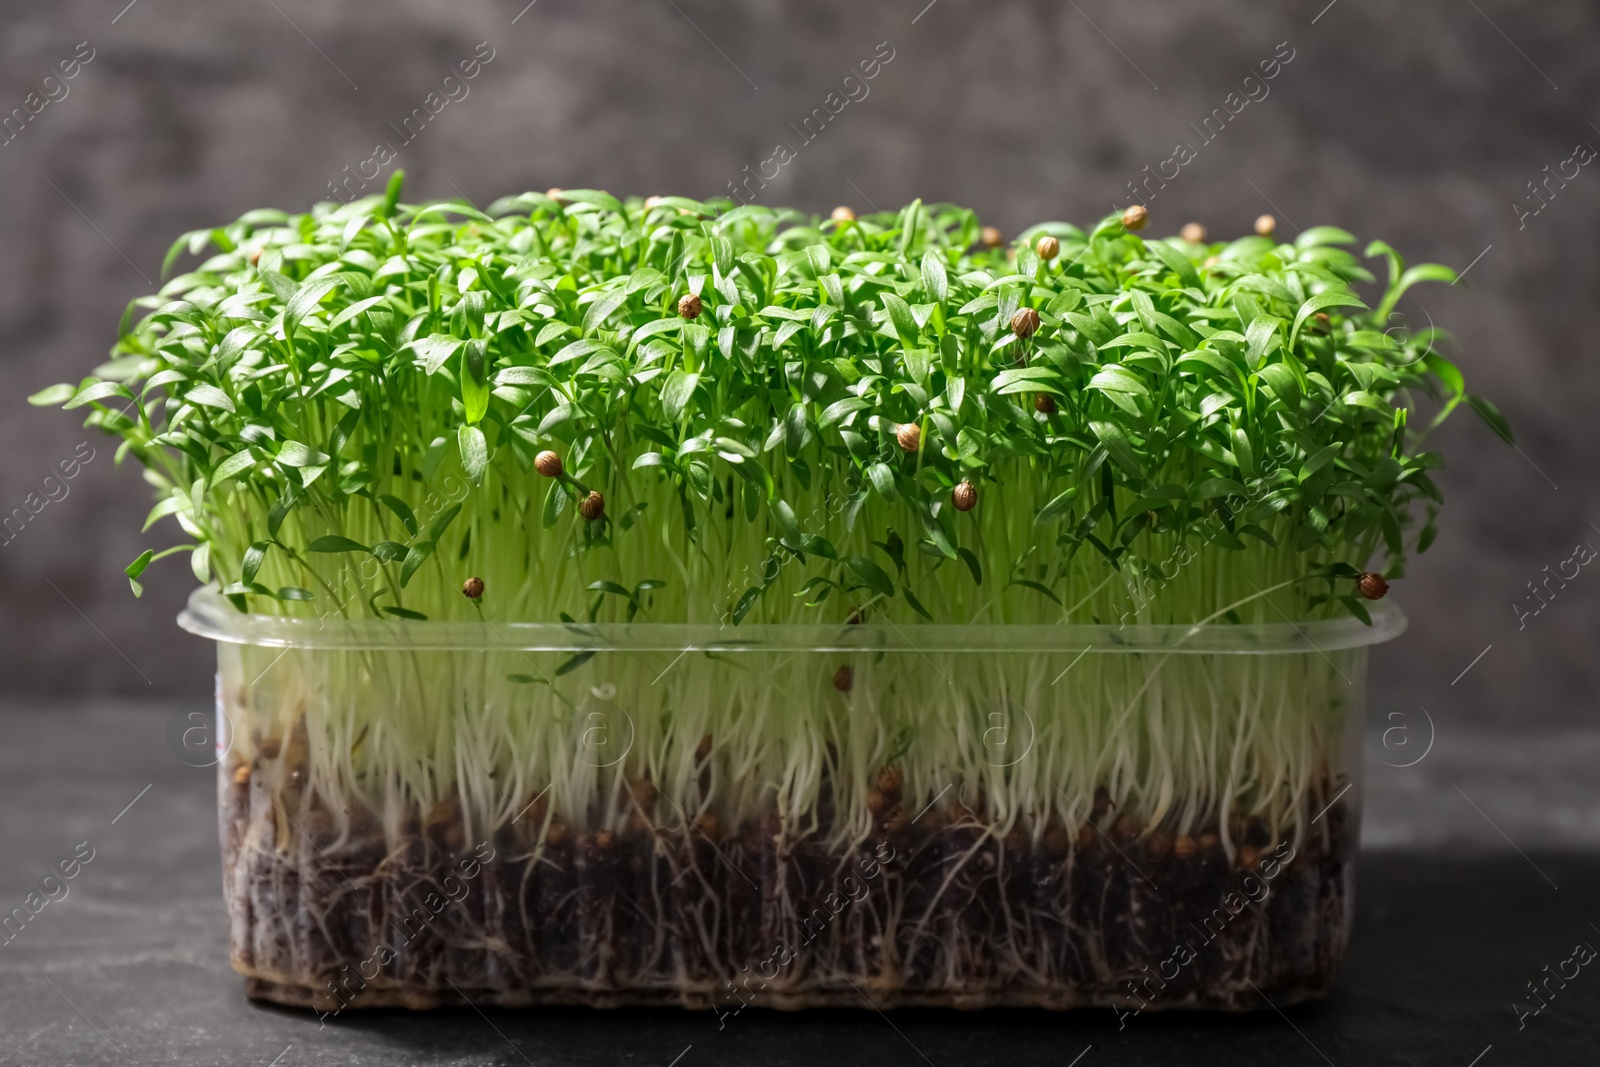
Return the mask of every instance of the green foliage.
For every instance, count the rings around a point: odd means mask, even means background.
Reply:
[[[1390,575],[1401,574],[1415,498],[1440,499],[1415,413],[1425,403],[1441,418],[1466,400],[1509,438],[1503,419],[1422,336],[1385,327],[1407,286],[1453,277],[1436,265],[1410,268],[1385,244],[1391,280],[1364,300],[1354,286],[1373,282],[1339,230],[1319,226],[1290,245],[1255,236],[1209,247],[1138,237],[1110,216],[1089,232],[1053,223],[1061,255],[973,247],[979,222],[963,208],[915,203],[901,212],[821,224],[794,211],[674,198],[622,202],[593,190],[506,198],[482,213],[460,201],[406,206],[390,194],[293,216],[266,210],[179,239],[170,262],[213,245],[217,253],[165,284],[91,379],[39,392],[34,402],[91,408],[89,423],[122,438],[163,498],[151,519],[172,516],[197,544],[193,568],[250,610],[393,617],[470,617],[459,583],[471,573],[487,581],[483,610],[498,618],[822,621],[868,605],[902,621],[1189,621],[1218,616],[1317,615],[1346,610],[1351,580],[1382,549]],[[1019,340],[1008,324],[1024,306],[1039,312],[1038,332]],[[976,509],[958,513],[949,494],[964,479],[979,489]],[[564,460],[559,479],[541,477],[532,462],[546,448]],[[605,517],[587,522],[577,507],[593,489],[605,495]],[[921,429],[915,452],[896,443],[902,424]],[[689,292],[704,304],[692,321],[676,311]]]

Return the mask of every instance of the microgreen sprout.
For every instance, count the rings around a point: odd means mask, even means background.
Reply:
[[[1373,281],[1338,228],[1313,227],[1288,244],[1258,235],[1222,243],[1140,237],[1150,215],[1131,209],[1086,231],[1057,222],[1033,227],[1002,248],[969,210],[920,204],[839,224],[784,210],[664,197],[624,202],[589,189],[510,197],[481,212],[460,200],[403,206],[398,177],[384,195],[294,216],[266,210],[179,239],[166,263],[210,249],[210,257],[131,306],[112,360],[78,385],[48,388],[33,399],[78,408],[143,464],[160,497],[149,519],[174,518],[193,542],[195,575],[218,581],[241,609],[298,614],[462,617],[460,582],[470,572],[490,583],[483,609],[498,619],[545,620],[589,610],[601,619],[831,621],[864,604],[900,623],[1108,621],[1195,621],[1244,599],[1232,621],[1364,612],[1353,582],[1381,552],[1388,578],[1432,539],[1440,455],[1422,449],[1426,433],[1467,397],[1460,372],[1436,350],[1437,333],[1392,328],[1390,313],[1411,284],[1455,277],[1434,264],[1409,268],[1381,241],[1389,279],[1364,300],[1356,288]],[[430,506],[450,478],[471,485],[458,509]],[[650,596],[588,600],[597,581]],[[372,582],[348,580],[361,556],[376,564]],[[1272,586],[1276,608],[1248,598]],[[128,568],[136,585],[153,552]],[[1160,586],[1147,603],[1127,590]]]

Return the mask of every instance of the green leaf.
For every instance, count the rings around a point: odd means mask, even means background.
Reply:
[[[402,565],[400,578],[401,588],[406,587],[416,571],[432,553],[435,547],[433,541],[422,541],[411,546]]]
[[[371,551],[368,547],[349,538],[338,535],[327,535],[316,539],[307,546],[307,551],[318,553],[337,553],[353,551],[367,553]]]
[[[488,410],[490,398],[490,389],[488,378],[487,339],[475,339],[466,341],[461,350],[459,379],[466,419],[469,425],[474,425],[481,421]]]
[[[88,385],[79,391],[69,400],[62,405],[64,409],[69,410],[83,406],[89,403],[103,400],[109,397],[115,397],[132,401],[135,397],[127,387],[118,382],[98,381]]]
[[[211,483],[214,488],[244,473],[253,469],[257,461],[256,457],[251,449],[247,448],[225,459],[214,468],[211,475]]]
[[[124,569],[124,573],[129,579],[131,589],[136,597],[142,596],[143,589],[141,583],[137,580],[142,574],[155,555],[153,550],[146,550]]]
[[[415,537],[419,529],[417,519],[412,509],[402,500],[390,494],[382,494],[377,499],[399,518],[411,536]]]
[[[592,650],[577,653],[558,666],[554,673],[557,678],[577,669],[590,660],[596,653]]]
[[[458,428],[458,444],[463,468],[470,480],[475,484],[481,483],[488,461],[488,449],[484,433],[476,426],[464,425]]]
[[[1184,252],[1165,241],[1148,241],[1145,246],[1147,250],[1153,253],[1165,263],[1178,276],[1182,286],[1198,288],[1201,286],[1201,281],[1193,263]]]
[[[1138,459],[1124,430],[1116,424],[1102,421],[1091,421],[1090,427],[1105,447],[1109,455],[1132,476],[1142,479],[1143,475]]]
[[[72,399],[77,392],[76,388],[70,384],[63,383],[50,386],[31,395],[27,399],[29,404],[35,406],[59,406]]]
[[[660,397],[663,413],[668,422],[676,424],[681,420],[700,379],[700,374],[676,369],[669,374],[665,384],[661,390]]]
[[[286,439],[280,446],[276,459],[282,465],[295,468],[313,467],[326,465],[330,460],[329,456],[301,442]]]
[[[1036,525],[1045,525],[1065,515],[1069,510],[1073,502],[1079,494],[1079,488],[1071,487],[1058,494],[1053,498],[1039,511],[1034,520]]]
[[[1476,395],[1468,395],[1466,399],[1473,409],[1507,444],[1515,445],[1512,429],[1508,421],[1495,405],[1484,397]]]
[[[916,346],[920,333],[909,305],[897,295],[891,292],[884,292],[878,297],[887,312],[894,329],[902,344],[908,348]]]
[[[1368,306],[1353,294],[1346,292],[1330,291],[1315,295],[1304,302],[1297,313],[1290,333],[1289,344],[1292,349],[1304,323],[1316,313],[1330,307],[1352,307],[1364,309]]]
[[[241,573],[241,580],[246,586],[254,583],[260,568],[272,543],[268,541],[258,541],[251,544],[243,555]]]
[[[232,401],[222,390],[210,384],[200,383],[190,388],[184,395],[184,399],[190,403],[203,405],[232,413],[236,410]]]
[[[924,290],[930,299],[942,305],[948,302],[949,296],[948,274],[944,260],[933,248],[924,253],[921,263],[921,271]]]
[[[893,582],[885,572],[873,561],[861,556],[845,556],[840,561],[845,566],[871,589],[887,598],[893,598],[895,586]]]
[[[458,503],[452,505],[430,522],[427,533],[427,541],[436,542],[441,539],[444,533],[462,509],[462,505]]]
[[[298,290],[288,302],[284,315],[284,326],[285,336],[291,338],[305,318],[320,305],[320,301],[341,284],[337,278],[324,278],[308,282]]]

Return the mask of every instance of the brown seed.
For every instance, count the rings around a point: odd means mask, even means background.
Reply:
[[[1041,414],[1048,415],[1055,413],[1057,409],[1057,405],[1054,399],[1049,394],[1043,393],[1035,394],[1034,405],[1036,411]]]
[[[1183,240],[1193,243],[1203,243],[1207,236],[1206,226],[1197,222],[1188,222],[1181,228],[1180,235]]]
[[[1237,850],[1236,857],[1239,867],[1244,868],[1253,868],[1259,860],[1261,853],[1258,848],[1248,845],[1243,845]]]
[[[580,503],[579,508],[580,515],[586,520],[591,522],[599,520],[604,515],[604,499],[600,491],[591,491],[587,497]]]
[[[856,214],[850,207],[841,205],[833,209],[831,215],[831,219],[835,222],[841,224],[856,221]]]
[[[873,815],[882,815],[890,805],[890,801],[880,789],[870,788],[866,795],[866,806]]]
[[[704,837],[714,840],[720,836],[720,822],[715,814],[707,812],[698,817],[695,821],[695,827]]]
[[[1163,830],[1157,830],[1150,835],[1146,843],[1147,851],[1152,858],[1163,859],[1172,852],[1174,841],[1170,832]]]
[[[1096,834],[1095,830],[1090,826],[1086,824],[1080,828],[1076,835],[1075,842],[1077,849],[1082,850],[1089,848],[1094,842]]]
[[[274,736],[259,738],[257,742],[257,751],[260,758],[271,760],[277,757],[281,748],[281,738]]]
[[[931,809],[923,815],[918,824],[924,832],[931,835],[939,833],[945,827],[946,821],[942,813],[934,809]]]
[[[999,246],[1002,240],[1002,236],[1001,232],[998,228],[991,226],[984,226],[980,232],[980,240],[983,245],[991,248]]]
[[[1271,214],[1263,214],[1256,219],[1254,226],[1255,234],[1265,237],[1272,236],[1276,228],[1276,219]]]
[[[1038,311],[1030,307],[1024,307],[1018,309],[1011,318],[1010,325],[1012,332],[1020,339],[1027,339],[1036,333],[1040,325],[1040,317]]]
[[[651,779],[646,777],[635,780],[630,786],[630,793],[635,804],[642,808],[648,808],[653,804],[658,794],[658,790]]]
[[[559,205],[564,207],[571,203],[564,197],[564,190],[558,187],[552,187],[547,190],[545,195]]]
[[[853,668],[849,665],[843,665],[837,669],[832,680],[834,687],[841,692],[850,692],[853,687]]]
[[[541,475],[548,478],[557,478],[563,473],[563,464],[560,456],[553,451],[545,450],[537,454],[534,463],[536,471]]]
[[[863,611],[859,606],[852,609],[846,620],[847,625],[857,625],[862,624],[865,620],[865,616]]]
[[[232,779],[235,784],[243,784],[249,781],[251,773],[251,766],[247,763],[241,762],[234,768]]]
[[[957,511],[964,512],[972,511],[977,502],[977,491],[971,482],[964,480],[952,489],[952,505]]]
[[[907,452],[918,452],[921,442],[921,429],[916,423],[906,423],[898,426],[896,430],[896,439],[900,447]]]
[[[474,576],[466,579],[462,585],[462,594],[470,600],[478,600],[483,596],[485,585],[481,578]]]
[[[593,838],[593,845],[600,849],[605,849],[610,847],[614,841],[614,833],[609,829],[602,829],[595,834]]]
[[[1176,858],[1186,860],[1192,858],[1198,851],[1197,843],[1192,836],[1184,834],[1178,836],[1173,843],[1173,853]]]
[[[1059,255],[1060,246],[1057,238],[1049,235],[1041,236],[1036,245],[1036,252],[1041,259],[1047,261],[1055,259]]]
[[[566,845],[570,840],[570,831],[564,822],[554,821],[549,827],[545,835],[545,842],[548,847],[560,848]]]
[[[1064,854],[1071,845],[1071,838],[1063,829],[1057,826],[1047,830],[1043,839],[1043,843],[1047,851],[1053,854]]]
[[[900,807],[896,806],[890,810],[884,819],[883,826],[886,832],[893,834],[900,834],[910,827],[910,816]]]
[[[687,320],[692,320],[700,316],[703,306],[702,300],[697,294],[689,293],[681,297],[677,306],[678,315]]]
[[[897,767],[890,765],[880,769],[876,780],[877,788],[886,794],[898,795],[903,788],[904,778],[903,772]]]
[[[1358,589],[1362,597],[1371,600],[1378,600],[1383,598],[1388,590],[1388,583],[1380,574],[1368,572],[1360,575],[1357,581]]]
[[[1330,332],[1331,328],[1331,319],[1325,312],[1318,312],[1313,315],[1313,332],[1319,334],[1326,334]]]
[[[1142,205],[1135,204],[1127,208],[1122,215],[1121,221],[1125,228],[1131,231],[1143,229],[1149,222],[1149,214],[1147,208]]]
[[[1219,843],[1219,839],[1218,835],[1212,832],[1207,832],[1201,834],[1197,842],[1201,850],[1208,851],[1215,849]]]
[[[1113,828],[1115,833],[1125,840],[1131,840],[1139,835],[1142,828],[1141,824],[1137,817],[1130,813],[1120,816],[1116,821]]]

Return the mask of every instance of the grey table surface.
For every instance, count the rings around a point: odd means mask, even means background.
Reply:
[[[292,1067],[315,1064],[628,1064],[688,1067],[715,1064],[1055,1064],[1064,1067],[1161,1064],[1436,1064],[1448,1067],[1600,1063],[1600,970],[1588,967],[1549,994],[1541,1011],[1519,1018],[1513,1004],[1536,1005],[1527,983],[1541,981],[1583,941],[1600,947],[1600,731],[1514,733],[1418,723],[1369,738],[1356,930],[1338,990],[1322,1004],[1236,1017],[1149,1014],[1120,1021],[1112,1012],[747,1012],[721,1030],[713,1015],[687,1012],[562,1010],[351,1014],[322,1027],[313,1015],[251,1003],[229,967],[220,887],[213,770],[187,767],[168,750],[168,721],[195,708],[152,705],[22,705],[0,702],[0,849],[0,912],[20,904],[60,862],[92,853],[60,896],[0,947],[0,1065],[229,1064]]]

